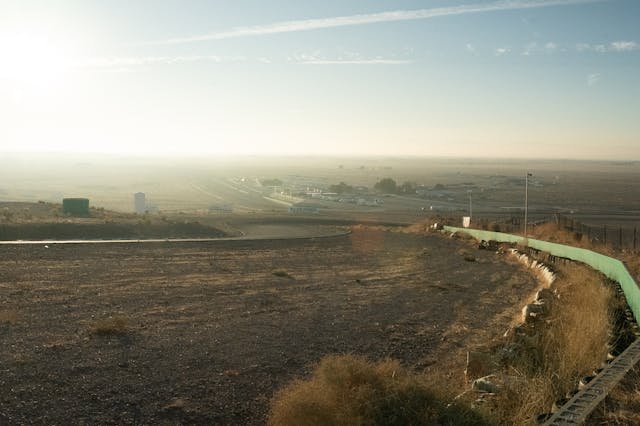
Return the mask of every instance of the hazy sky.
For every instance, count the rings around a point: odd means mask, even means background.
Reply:
[[[433,155],[640,159],[640,0],[463,0],[362,0],[354,1],[248,0],[174,1],[0,0],[0,151],[71,151],[141,153]]]

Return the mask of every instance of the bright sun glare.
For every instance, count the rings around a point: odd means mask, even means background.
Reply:
[[[37,95],[42,91],[46,91],[60,82],[66,69],[70,66],[71,52],[71,46],[61,37],[42,31],[34,31],[25,29],[11,31],[0,34],[0,54],[3,64],[0,70],[0,76],[10,87],[14,93],[19,92]]]

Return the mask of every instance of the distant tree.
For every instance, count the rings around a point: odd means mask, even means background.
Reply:
[[[417,183],[408,181],[405,181],[403,184],[398,187],[398,192],[402,194],[415,194],[416,192],[417,187]]]
[[[378,191],[384,193],[396,193],[398,188],[396,182],[391,178],[383,178],[374,185],[374,188]]]
[[[444,184],[438,183],[434,186],[434,190],[444,190],[445,188]]]
[[[330,186],[329,189],[330,192],[333,192],[338,194],[349,193],[353,192],[354,189],[353,186],[347,184],[343,182],[338,183],[340,184],[335,185],[335,184]]]
[[[12,222],[14,218],[14,212],[12,211],[7,207],[4,207],[1,213],[3,217],[5,222]]]

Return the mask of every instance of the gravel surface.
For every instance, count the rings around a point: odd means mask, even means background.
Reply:
[[[466,350],[501,334],[536,284],[529,274],[495,253],[478,250],[439,235],[421,236],[359,229],[350,235],[323,239],[88,245],[0,246],[0,424],[264,424],[272,394],[295,377],[304,377],[324,355],[332,353],[359,353],[376,360],[391,356],[414,368],[448,370],[453,384],[460,385]]]

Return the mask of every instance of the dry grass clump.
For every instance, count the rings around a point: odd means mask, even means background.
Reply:
[[[18,321],[18,313],[14,310],[6,310],[4,311],[0,311],[0,323],[16,324]]]
[[[629,250],[616,251],[612,246],[601,244],[595,244],[589,240],[588,236],[577,232],[572,232],[561,228],[554,223],[546,223],[535,227],[530,231],[530,236],[537,239],[569,245],[595,251],[602,254],[618,258],[624,261],[627,267],[637,281],[640,280],[640,258],[637,253]]]
[[[611,246],[602,244],[594,244],[587,235],[580,232],[574,232],[560,227],[554,223],[546,223],[536,226],[528,233],[530,237],[541,240],[592,250],[606,255],[611,256],[619,254]]]
[[[389,360],[375,363],[354,355],[331,355],[322,359],[309,380],[296,380],[277,393],[272,401],[269,424],[274,426],[375,425],[432,425],[487,424],[479,414],[467,408],[453,404],[446,404],[437,392],[433,391],[423,379],[406,371],[397,361]]]
[[[512,381],[496,403],[495,414],[502,424],[530,424],[537,414],[550,411],[553,402],[565,397],[568,392],[577,389],[580,378],[591,374],[606,358],[608,350],[607,344],[613,325],[612,315],[618,303],[614,292],[601,275],[582,265],[571,264],[562,268],[554,287],[558,297],[553,301],[548,317],[531,328],[525,329],[528,335],[515,346],[516,356],[507,364],[511,374],[516,374],[520,380]]]
[[[624,261],[627,268],[634,278],[635,278],[636,282],[640,282],[640,256],[636,253],[624,253],[620,258]]]
[[[564,272],[566,278],[561,280],[557,288],[559,299],[550,319],[551,325],[543,335],[542,346],[547,368],[552,368],[561,383],[568,383],[577,376],[588,373],[601,364],[606,357],[608,337],[612,329],[612,318],[613,310],[617,305],[617,299],[612,288],[605,282],[604,277],[582,265],[569,265]]]
[[[286,278],[293,278],[289,273],[287,270],[280,268],[279,269],[275,269],[271,272],[274,276]]]
[[[117,316],[115,317],[111,317],[104,319],[98,321],[89,328],[90,333],[97,335],[120,335],[125,334],[129,331],[127,321],[124,317]]]
[[[430,232],[432,224],[436,222],[434,222],[430,220],[425,220],[427,221],[423,221],[404,227],[403,231],[407,233],[424,234]]]

